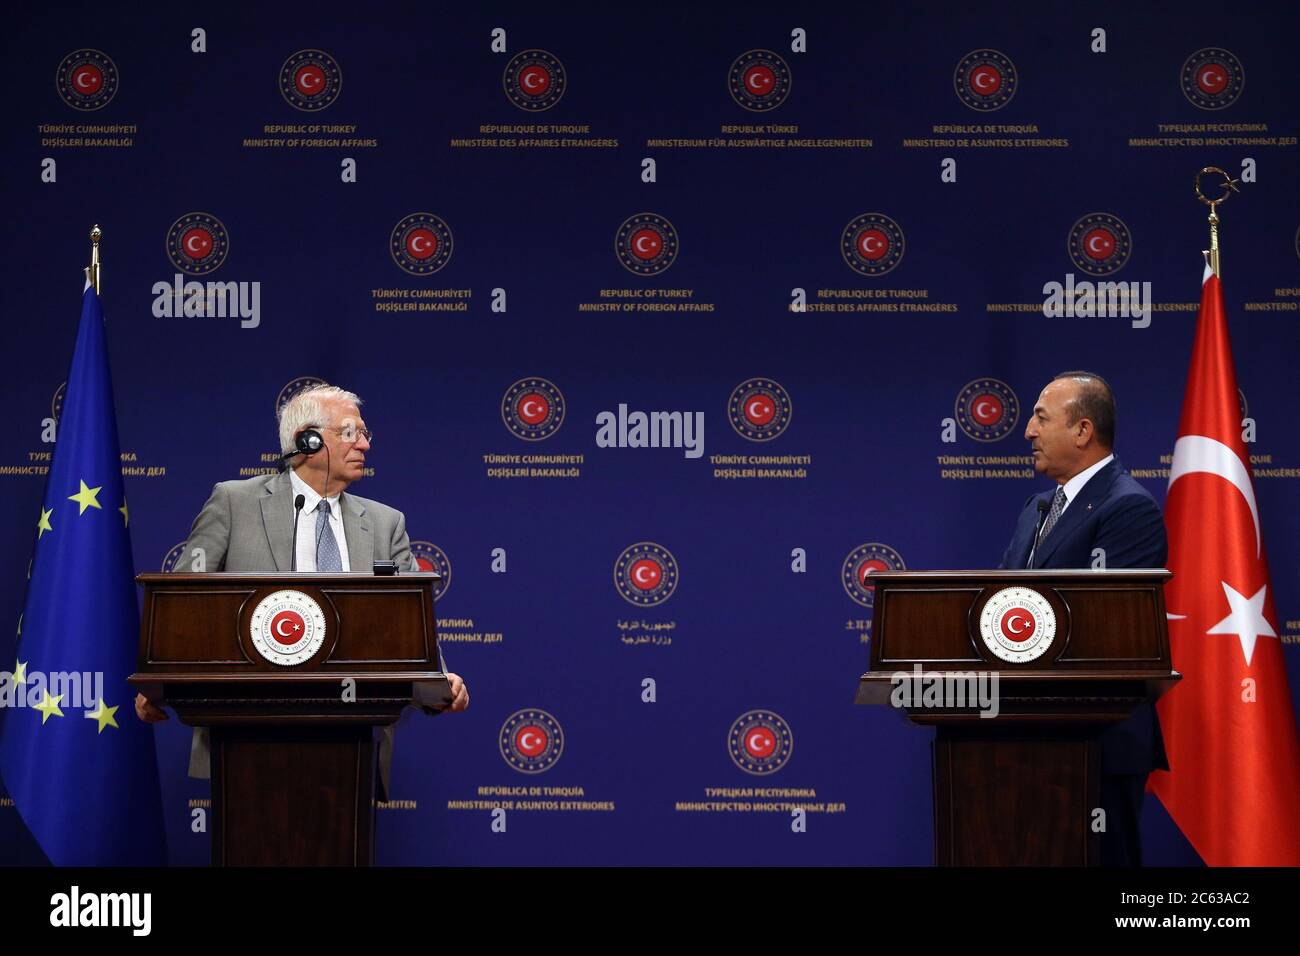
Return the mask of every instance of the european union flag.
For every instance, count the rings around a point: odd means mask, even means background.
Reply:
[[[161,799],[152,728],[136,719],[129,676],[135,668],[139,618],[103,314],[96,292],[88,283],[84,294],[79,330],[66,388],[43,506],[35,519],[36,544],[13,670],[0,676],[4,719],[0,732],[0,775],[24,822],[53,864],[61,866],[159,865],[165,862]]]

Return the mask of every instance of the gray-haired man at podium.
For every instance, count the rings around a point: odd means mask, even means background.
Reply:
[[[218,483],[194,523],[176,570],[190,571],[195,554],[202,556],[204,570],[235,572],[300,571],[370,572],[376,561],[393,561],[400,571],[419,571],[410,548],[403,513],[381,503],[345,492],[362,475],[372,436],[359,412],[360,397],[336,386],[320,385],[301,391],[284,406],[279,419],[280,448],[289,467],[283,473]],[[447,671],[444,661],[439,661],[450,682],[451,701],[434,697],[420,684],[413,702],[428,713],[464,711],[470,699],[463,678]],[[209,774],[206,728],[196,728],[189,774],[206,778]],[[153,722],[169,719],[165,711],[139,694],[135,709],[141,720]],[[388,726],[381,741],[380,763],[383,787],[386,793],[394,727]]]

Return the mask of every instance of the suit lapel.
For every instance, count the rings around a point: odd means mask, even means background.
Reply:
[[[374,555],[374,537],[370,521],[366,514],[364,506],[352,497],[343,492],[340,496],[340,501],[343,505],[343,522],[348,551],[350,569],[354,572],[370,573],[373,569]]]
[[[286,471],[267,484],[266,493],[260,501],[264,525],[270,550],[278,572],[289,572],[292,567],[293,508],[292,487],[289,476]]]
[[[1092,477],[1072,500],[1048,536],[1041,542],[1039,551],[1035,556],[1035,567],[1043,568],[1052,555],[1085,519],[1091,508],[1106,495],[1120,471],[1119,462],[1116,458]]]

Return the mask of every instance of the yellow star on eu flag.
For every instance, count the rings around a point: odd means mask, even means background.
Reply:
[[[83,478],[80,482],[80,489],[77,494],[68,496],[69,500],[75,501],[79,503],[80,507],[79,515],[83,514],[88,507],[92,507],[103,510],[96,498],[97,493],[102,490],[102,486],[91,488],[87,486]]]
[[[12,682],[14,685],[27,683],[25,673],[28,662],[23,662],[20,660],[15,663],[15,668],[12,675]]]
[[[42,537],[45,532],[53,530],[49,520],[52,513],[52,509],[48,510],[41,508],[41,516],[38,522],[38,540]]]
[[[122,514],[125,526],[129,525],[129,515],[127,501],[124,498],[122,506],[117,510]]]
[[[65,716],[59,706],[64,695],[59,695],[52,698],[46,690],[44,697],[40,703],[33,705],[33,709],[40,711],[42,714],[42,725],[44,725],[51,715],[61,717]]]
[[[118,706],[110,707],[106,707],[105,703],[101,698],[94,711],[85,711],[84,716],[88,719],[94,719],[98,721],[98,728],[97,733],[101,733],[105,726],[119,727],[113,716],[119,708]]]

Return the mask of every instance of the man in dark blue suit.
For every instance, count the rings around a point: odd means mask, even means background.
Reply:
[[[1161,513],[1153,496],[1125,471],[1113,453],[1115,429],[1115,399],[1109,386],[1098,374],[1076,371],[1061,373],[1042,390],[1024,433],[1032,446],[1035,469],[1056,481],[1057,488],[1030,497],[1021,513],[1011,542],[1002,558],[1002,568],[1164,568],[1167,557],[1167,537]],[[1141,865],[1139,821],[1147,776],[1154,769],[1169,769],[1154,705],[1146,701],[1125,721],[1106,730],[1101,737],[1102,806],[1106,814],[1106,828],[1101,837],[1101,863],[1111,865]],[[1039,532],[1040,502],[1045,502],[1048,510]]]

